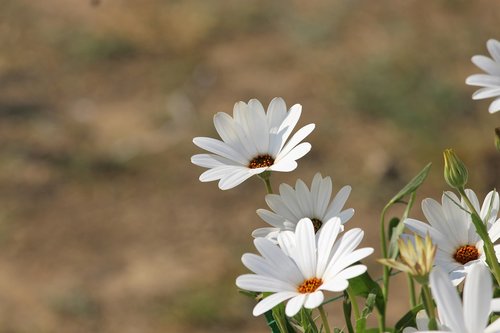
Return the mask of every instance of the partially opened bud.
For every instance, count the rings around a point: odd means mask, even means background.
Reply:
[[[467,169],[465,165],[458,157],[452,149],[446,149],[443,153],[445,165],[444,168],[444,177],[447,183],[453,188],[463,188],[467,182],[468,178],[468,173]]]

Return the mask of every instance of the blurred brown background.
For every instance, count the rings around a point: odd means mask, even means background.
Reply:
[[[200,183],[197,179],[203,169],[190,164],[190,156],[201,151],[190,142],[193,136],[216,136],[211,119],[218,110],[231,113],[234,102],[258,97],[266,106],[274,96],[283,96],[289,105],[303,104],[302,125],[314,121],[318,126],[308,140],[314,146],[295,172],[273,176],[275,188],[281,181],[293,184],[298,176],[310,184],[316,170],[333,177],[335,191],[347,183],[354,187],[348,205],[357,211],[347,227],[363,227],[367,232],[365,245],[377,246],[378,215],[385,202],[429,161],[434,163],[431,175],[419,193],[419,201],[427,195],[439,199],[443,190],[441,150],[452,146],[471,168],[470,184],[483,198],[487,190],[499,185],[500,156],[493,147],[493,128],[500,125],[500,116],[487,114],[488,101],[473,102],[470,97],[475,88],[464,85],[466,76],[480,71],[469,62],[473,54],[487,54],[485,43],[488,38],[499,38],[500,1],[264,1],[0,0],[0,332],[267,332],[264,322],[251,316],[252,301],[238,294],[233,279],[246,271],[239,260],[242,253],[254,250],[249,232],[263,225],[254,210],[264,207],[264,186],[254,178],[232,190],[221,192],[214,183]],[[392,321],[405,311],[405,293],[401,287],[401,298],[394,299]],[[374,253],[369,264],[373,276],[380,276]],[[334,307],[329,310],[333,324],[341,325]],[[421,217],[419,203],[411,215]]]

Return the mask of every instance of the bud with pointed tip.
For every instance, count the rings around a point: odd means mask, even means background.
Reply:
[[[446,149],[443,153],[445,165],[444,168],[444,177],[447,183],[453,188],[459,189],[463,189],[468,179],[468,171],[465,165],[458,157],[452,149]]]

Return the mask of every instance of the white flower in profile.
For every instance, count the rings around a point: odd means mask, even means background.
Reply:
[[[500,110],[500,42],[494,39],[487,40],[487,48],[492,58],[481,55],[476,55],[472,57],[472,62],[481,69],[485,71],[488,74],[475,74],[467,77],[465,84],[484,87],[475,92],[472,97],[474,100],[495,97],[495,98],[489,107],[489,112],[494,113]]]
[[[491,313],[496,312],[500,310],[499,303],[500,299],[492,299],[493,289],[492,279],[489,271],[484,265],[476,264],[471,266],[471,269],[465,281],[463,293],[463,305],[456,289],[449,280],[447,274],[437,267],[431,272],[430,278],[430,282],[432,294],[436,302],[439,318],[441,323],[438,331],[419,330],[418,332],[432,332],[436,333],[441,332],[466,333],[496,333],[500,332],[500,319],[496,320],[488,326],[488,320]]]
[[[332,181],[330,177],[323,178],[319,172],[314,176],[310,190],[302,180],[297,180],[294,188],[287,184],[281,184],[279,188],[279,195],[275,194],[268,194],[265,198],[266,202],[272,211],[264,209],[258,209],[257,214],[266,222],[273,227],[269,227],[256,229],[251,235],[255,237],[266,237],[275,241],[278,234],[284,230],[294,231],[298,222],[303,218],[309,218],[313,223],[316,232],[320,229],[323,223],[335,217],[339,217],[341,224],[345,223],[354,215],[354,209],[351,208],[343,210],[344,205],[348,198],[351,190],[351,186],[345,186],[339,191],[330,203],[332,192]]]
[[[210,169],[200,175],[200,181],[205,182],[219,180],[219,188],[225,190],[233,188],[252,176],[260,174],[266,171],[276,171],[287,172],[292,171],[298,166],[296,161],[310,151],[311,145],[305,142],[301,143],[314,129],[314,124],[306,125],[299,130],[288,140],[300,117],[302,108],[300,104],[293,105],[288,112],[284,100],[280,98],[274,98],[271,102],[266,113],[261,103],[255,99],[250,100],[248,104],[241,102],[236,103],[233,110],[233,117],[223,112],[217,113],[214,117],[214,124],[217,131],[222,140],[204,137],[197,137],[193,139],[195,145],[210,152],[212,154],[199,154],[192,156],[191,163]]]
[[[359,229],[352,229],[343,234],[341,238],[336,240],[341,228],[341,222],[338,217],[326,222],[316,238],[313,225],[310,219],[305,218],[298,223],[295,232],[286,231],[278,235],[279,246],[266,238],[256,238],[254,243],[261,256],[245,253],[242,258],[243,264],[255,274],[247,274],[239,276],[236,280],[236,285],[242,289],[257,292],[273,293],[262,300],[254,307],[253,314],[257,316],[271,309],[282,302],[290,299],[287,304],[285,310],[287,316],[294,316],[302,307],[313,309],[321,305],[324,299],[323,291],[339,292],[345,290],[348,286],[348,280],[362,274],[367,270],[366,266],[359,264],[352,265],[374,252],[372,248],[355,249],[360,243],[363,237],[363,231]]]
[[[452,192],[445,192],[442,197],[442,205],[430,198],[424,199],[422,203],[422,210],[430,225],[408,217],[404,222],[407,228],[423,237],[429,233],[433,244],[437,246],[437,252],[435,260],[435,265],[442,268],[449,276],[455,286],[462,282],[470,268],[472,264],[480,263],[486,266],[486,260],[483,248],[483,242],[477,233],[473,224],[466,204],[462,201]],[[486,197],[481,207],[475,193],[467,188],[466,193],[487,228],[490,239],[494,242],[500,238],[500,219],[497,219],[500,203],[499,196],[496,191],[491,191]],[[498,258],[500,258],[500,245],[496,245],[495,250]]]

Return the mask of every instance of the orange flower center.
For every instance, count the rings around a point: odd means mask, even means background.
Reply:
[[[303,294],[307,293],[311,293],[317,290],[318,287],[322,285],[323,281],[322,280],[315,277],[306,280],[304,280],[302,284],[298,286],[298,292]]]
[[[317,233],[318,232],[322,225],[322,221],[316,218],[312,218],[311,221],[312,221],[315,233]]]
[[[456,253],[454,255],[454,259],[462,264],[465,264],[473,260],[475,260],[479,258],[479,252],[477,248],[475,246],[471,245],[464,245],[457,249]]]
[[[267,154],[263,155],[260,155],[252,159],[249,164],[248,167],[252,169],[272,166],[274,163],[274,158]]]

